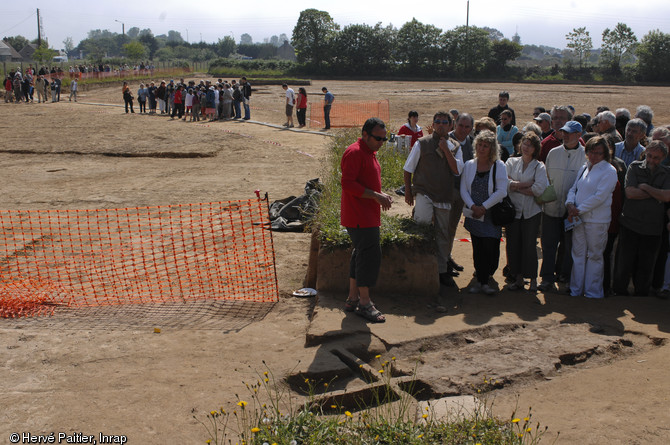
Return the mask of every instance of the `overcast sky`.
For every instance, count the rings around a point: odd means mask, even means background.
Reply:
[[[132,27],[150,28],[155,35],[166,34],[170,30],[178,31],[190,42],[214,42],[227,35],[234,37],[237,43],[244,32],[250,34],[255,42],[284,33],[290,38],[301,10],[312,8],[327,11],[341,27],[351,24],[392,24],[398,28],[414,17],[421,22],[447,30],[466,23],[466,0],[417,0],[370,2],[358,0],[315,0],[309,1],[277,0],[252,0],[233,2],[202,0],[189,1],[161,0],[130,1],[126,0],[59,0],[48,2],[16,1],[4,2],[0,16],[0,37],[22,35],[32,40],[37,37],[36,8],[40,9],[44,33],[53,48],[60,49],[66,37],[72,37],[76,46],[91,29],[107,29],[121,34],[123,22],[126,31]],[[509,39],[518,31],[522,44],[534,44],[565,48],[565,35],[574,28],[585,26],[593,39],[594,48],[600,47],[602,31],[622,22],[631,27],[639,40],[649,31],[655,28],[670,34],[670,0],[645,0],[638,2],[628,0],[554,1],[500,0],[470,0],[470,24],[481,27],[486,26],[498,29]]]

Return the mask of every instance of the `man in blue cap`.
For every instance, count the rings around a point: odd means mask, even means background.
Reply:
[[[577,174],[586,161],[584,146],[580,142],[582,127],[578,121],[567,121],[564,126],[557,130],[563,144],[550,150],[547,156],[545,164],[550,183],[554,185],[557,200],[544,204],[541,239],[543,260],[540,273],[542,281],[538,287],[540,291],[545,292],[555,288],[554,283],[558,277],[569,282],[569,277],[572,266],[571,245],[571,233],[564,230],[564,221],[567,215],[566,202],[567,194],[577,178]],[[564,253],[561,258],[560,252]],[[559,244],[561,248],[559,253]]]

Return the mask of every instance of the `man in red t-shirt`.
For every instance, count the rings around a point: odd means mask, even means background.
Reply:
[[[345,304],[345,310],[352,311],[372,322],[380,323],[385,321],[385,317],[374,305],[370,299],[369,288],[375,285],[381,263],[380,232],[380,208],[387,211],[391,207],[392,197],[381,191],[381,170],[375,154],[387,139],[386,125],[378,118],[369,118],[362,127],[362,136],[345,150],[341,162],[342,178],[341,223],[347,230],[354,246],[350,263],[350,288],[348,298]]]

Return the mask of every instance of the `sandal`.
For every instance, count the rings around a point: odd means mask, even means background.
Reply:
[[[376,323],[382,323],[386,321],[384,315],[378,310],[376,308],[372,302],[365,306],[362,306],[359,304],[355,311],[356,314],[362,317],[371,322]]]
[[[344,308],[346,312],[353,312],[357,308],[359,301],[359,299],[352,300],[348,299],[345,301],[345,305]]]

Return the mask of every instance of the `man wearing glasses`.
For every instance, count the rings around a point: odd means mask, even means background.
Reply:
[[[362,127],[362,136],[345,150],[341,162],[341,185],[342,189],[341,206],[341,225],[345,227],[352,241],[353,249],[350,264],[349,294],[345,304],[345,311],[354,311],[358,315],[374,323],[381,323],[385,321],[385,317],[375,306],[370,297],[369,289],[376,284],[381,262],[380,233],[380,208],[387,211],[391,207],[392,197],[381,191],[381,171],[376,154],[386,140],[386,125],[378,118],[369,118]]]
[[[449,232],[450,213],[454,199],[455,178],[461,174],[463,167],[463,155],[460,142],[449,138],[449,133],[453,127],[453,122],[449,113],[440,111],[435,114],[433,120],[433,134],[418,139],[412,149],[404,166],[405,200],[409,206],[414,205],[414,219],[418,222],[428,224],[434,221],[436,232],[438,267],[440,283],[446,286],[456,286],[450,271],[449,262],[454,235]]]

